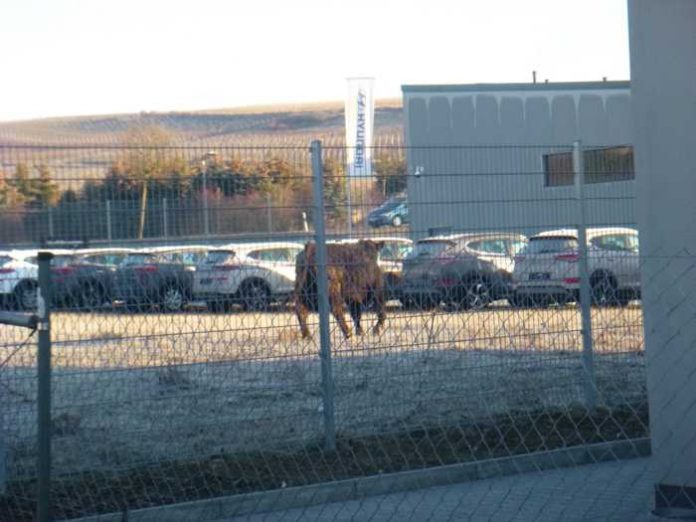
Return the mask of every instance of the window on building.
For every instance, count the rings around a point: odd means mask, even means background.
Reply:
[[[596,149],[589,149],[584,151],[585,181],[588,184],[625,181],[634,179],[635,175],[633,153],[633,146],[619,146]],[[572,152],[565,152],[543,155],[543,161],[545,180],[545,186],[549,187],[562,186],[569,186],[574,184],[574,177],[572,157]]]

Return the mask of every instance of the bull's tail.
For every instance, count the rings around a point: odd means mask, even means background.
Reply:
[[[311,268],[311,264],[314,256],[311,247],[311,243],[307,243],[303,252],[298,255],[296,262],[295,296],[295,309],[303,338],[309,338],[310,334],[307,323],[307,317],[311,308],[312,310],[311,301],[313,295],[316,298],[316,279]]]
[[[316,276],[314,267],[315,249],[313,243],[307,243],[303,252],[298,256],[296,264],[295,295],[306,306],[312,310],[316,311],[317,295],[317,287]]]

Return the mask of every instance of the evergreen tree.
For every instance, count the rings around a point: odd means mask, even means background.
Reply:
[[[137,238],[142,239],[144,235],[148,196],[151,183],[159,178],[166,170],[166,151],[159,147],[168,145],[171,139],[167,131],[158,127],[145,125],[131,131],[127,140],[130,146],[136,147],[123,161],[126,173],[134,180],[140,184],[140,203]]]
[[[17,163],[13,183],[17,198],[17,203],[23,204],[21,203],[29,202],[34,198],[35,194],[34,187],[30,178],[29,169],[25,163]]]
[[[38,166],[38,179],[34,183],[34,203],[43,207],[54,206],[58,201],[60,197],[58,186],[53,181],[50,171],[46,165],[43,164]]]
[[[407,186],[407,174],[406,161],[402,158],[397,158],[385,156],[377,157],[373,164],[375,175],[379,188],[383,196],[389,196],[404,191]]]
[[[329,215],[335,219],[340,219],[346,215],[347,208],[346,185],[346,179],[341,166],[338,162],[331,158],[326,158],[323,162],[324,188],[324,203],[328,208]]]
[[[0,171],[0,206],[6,208],[15,206],[19,203],[17,191],[12,181],[5,172]]]

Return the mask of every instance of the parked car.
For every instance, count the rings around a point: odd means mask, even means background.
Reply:
[[[516,305],[547,304],[553,302],[562,303],[579,300],[579,289],[580,285],[578,232],[574,229],[563,229],[544,232],[531,237],[528,246],[516,259],[513,281]],[[593,303],[600,305],[626,305],[633,299],[640,298],[639,240],[637,230],[631,228],[610,227],[606,228],[590,228],[586,231],[589,279]]]
[[[116,248],[101,248],[97,249],[80,249],[71,254],[64,254],[56,255],[51,262],[52,284],[52,294],[54,302],[58,305],[90,310],[101,308],[106,304],[111,304],[114,298],[113,294],[114,276],[119,264],[134,249]]]
[[[36,251],[6,251],[0,253],[0,298],[3,308],[18,308],[22,310],[32,310],[36,308],[36,291],[38,287],[38,266],[26,259],[34,255]]]
[[[497,300],[512,298],[512,275],[515,255],[527,245],[527,238],[521,234],[497,233],[477,234],[461,239],[454,248],[443,251],[438,257],[439,271],[435,284],[442,293],[445,303],[468,309],[480,309]]]
[[[417,241],[412,251],[404,261],[404,268],[402,294],[402,302],[405,308],[430,308],[438,305],[442,302],[467,309],[484,307],[493,301],[510,298],[514,257],[526,244],[527,240],[525,236],[513,233],[483,232],[431,237]]]
[[[54,305],[61,307],[66,307],[88,309],[96,309],[112,301],[113,276],[117,265],[132,249],[122,249],[98,248],[100,249],[87,249],[50,251],[55,255],[51,261],[51,292]],[[36,255],[32,255],[26,258],[27,262],[37,265],[38,261]]]
[[[84,263],[92,264],[112,267],[117,268],[128,255],[135,252],[137,250],[130,248],[97,248],[79,249],[75,252]]]
[[[368,224],[375,228],[390,225],[396,227],[409,223],[408,204],[405,196],[398,196],[389,199],[368,214]]]
[[[197,299],[205,300],[209,308],[214,311],[229,309],[232,304],[239,303],[245,310],[254,311],[266,310],[273,302],[288,301],[294,289],[295,273],[295,261],[298,254],[303,251],[303,245],[290,242],[271,243],[235,244],[221,248],[211,249],[196,271],[194,278],[193,291]]]
[[[132,252],[126,256],[116,270],[114,275],[113,294],[115,300],[123,302],[128,309],[141,310],[156,308],[168,312],[180,311],[191,301],[193,294],[193,276],[197,266],[203,259],[211,247],[196,245],[192,246],[162,247]]]

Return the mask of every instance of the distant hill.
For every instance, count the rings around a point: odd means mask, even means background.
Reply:
[[[310,139],[322,139],[330,145],[341,145],[344,141],[344,111],[342,102],[327,102],[322,103],[219,109],[190,112],[169,112],[165,113],[145,112],[134,114],[80,116],[0,123],[0,145],[24,144],[41,145],[46,144],[97,145],[121,143],[130,129],[140,125],[153,125],[166,129],[178,144],[194,145],[198,143],[208,145],[270,146],[306,144]],[[375,112],[375,144],[400,145],[403,140],[403,111],[400,99],[377,101]]]

